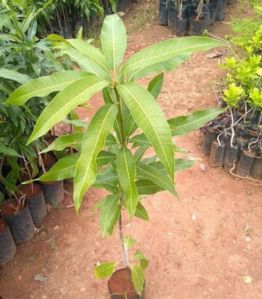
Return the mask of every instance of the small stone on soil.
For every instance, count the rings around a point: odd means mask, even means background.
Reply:
[[[248,276],[243,276],[243,279],[244,283],[248,284],[252,283],[252,277]]]
[[[199,163],[199,167],[202,172],[206,172],[207,170],[207,168],[205,164],[201,163],[200,165]]]
[[[35,281],[44,282],[48,280],[48,277],[45,276],[41,274],[38,274],[34,276],[34,279]]]
[[[250,242],[251,240],[251,238],[247,236],[246,239],[245,237],[246,242]]]

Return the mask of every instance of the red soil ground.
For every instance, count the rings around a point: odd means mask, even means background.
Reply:
[[[135,219],[130,225],[125,218],[125,231],[137,239],[137,247],[151,260],[146,275],[146,299],[257,299],[262,298],[262,253],[261,242],[262,206],[261,201],[262,195],[261,186],[256,186],[247,181],[239,180],[229,175],[222,169],[210,168],[206,157],[201,156],[200,145],[201,138],[199,132],[195,132],[177,139],[177,143],[187,149],[190,157],[199,160],[202,170],[198,164],[192,168],[177,175],[177,187],[180,197],[180,202],[166,192],[145,198],[144,203],[152,219],[148,223]],[[92,274],[95,263],[110,260],[118,260],[121,254],[117,230],[111,238],[102,238],[99,232],[98,218],[92,208],[105,192],[93,189],[86,194],[86,200],[78,217],[72,209],[55,209],[48,216],[43,228],[32,241],[19,247],[16,257],[1,270],[0,285],[0,295],[5,299],[103,299],[108,298],[107,281],[97,281]],[[218,66],[219,59],[207,59],[207,52],[193,56],[190,61],[165,77],[165,85],[160,97],[159,102],[168,116],[183,114],[205,107],[213,107],[217,105],[216,95],[217,83],[223,76],[223,71]],[[155,19],[144,26],[139,32],[131,33],[128,38],[129,42],[128,55],[153,42],[172,37],[169,29],[160,27]],[[143,11],[156,8],[152,1],[147,1],[146,4],[124,18],[128,24]],[[211,33],[221,36],[230,33],[230,26],[228,22],[215,24]],[[96,99],[92,102],[89,113],[81,112],[84,118],[92,115],[100,100]],[[234,6],[227,11],[227,22],[232,15],[238,15],[238,9]],[[47,280],[43,282],[35,281],[33,276],[42,274]]]

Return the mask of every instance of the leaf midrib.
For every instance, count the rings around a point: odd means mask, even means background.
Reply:
[[[152,177],[155,178],[156,181],[161,181],[163,184],[162,186],[158,186],[162,188],[163,188],[163,185],[165,186],[166,186],[167,190],[171,191],[173,189],[171,188],[170,190],[170,187],[168,183],[164,180],[162,180],[162,177],[159,177],[154,174],[148,170],[144,168],[140,167],[142,166],[137,165],[137,168],[141,170],[140,171],[144,172],[148,174],[148,177]],[[170,182],[171,183],[172,183],[171,179]],[[166,178],[169,179],[169,177]]]
[[[74,82],[84,79],[80,77],[78,78],[80,79],[75,80],[77,79],[70,80],[63,83],[58,83],[52,86],[53,93],[55,91],[59,91],[59,90],[63,91],[65,89],[57,89],[56,86],[67,85],[71,85],[72,82]],[[15,97],[16,100],[18,99],[23,100],[24,98],[27,99],[32,97],[32,95],[34,95],[34,91],[32,91],[23,96],[17,97]],[[41,93],[43,93],[45,91],[50,89],[50,87],[44,87],[46,88],[38,89],[39,92],[41,89]],[[14,97],[10,97],[10,101],[14,98]],[[40,96],[34,96],[36,97],[42,97]],[[30,81],[29,81],[28,84],[32,82]],[[87,77],[89,76],[91,75],[87,75]],[[43,78],[38,78],[41,79]],[[23,87],[22,85],[21,88]],[[46,77],[48,77],[47,75]],[[55,88],[54,90],[53,88]],[[9,103],[9,100],[8,101]]]
[[[72,102],[74,102],[76,98],[79,98],[84,94],[88,92],[88,93],[90,92],[91,94],[91,91],[95,86],[107,82],[105,81],[99,81],[97,82],[96,82],[92,85],[87,88],[76,96],[65,104],[66,105],[60,106],[60,107],[53,115],[52,113],[52,117],[50,117],[48,121],[50,121],[50,119],[55,119],[58,113],[59,115],[61,111],[65,110],[66,107],[71,106]],[[40,129],[36,130],[36,132],[39,132],[42,126],[40,122]],[[56,99],[61,96],[61,93],[59,93]],[[34,132],[33,131],[32,135],[39,135]],[[62,92],[62,93],[66,91],[66,89],[65,88]],[[85,80],[86,79],[81,79],[81,80]],[[80,81],[80,80],[77,80],[77,82]],[[67,87],[71,87],[72,83],[70,86]],[[30,139],[31,141],[31,138]]]
[[[83,186],[85,184],[86,178],[89,173],[90,164],[92,163],[93,159],[93,157],[96,151],[97,151],[97,145],[99,140],[100,142],[100,138],[97,137],[100,137],[103,127],[104,129],[104,124],[107,119],[107,118],[110,113],[112,107],[110,107],[107,112],[103,120],[99,130],[99,134],[97,134],[96,139],[95,146],[93,148],[92,154],[90,155],[88,161],[89,159],[86,169],[88,171],[85,171],[84,180],[81,181],[84,183],[80,184]],[[93,183],[88,185],[90,186],[91,185],[95,182],[92,182]]]
[[[152,61],[161,57],[163,57],[163,61],[168,60],[168,59],[173,57],[175,55],[179,55],[179,53],[183,53],[184,55],[184,51],[189,52],[191,51],[189,50],[196,51],[202,46],[200,46],[196,48],[193,44],[193,46],[181,49],[181,47],[179,50],[171,51],[165,54],[157,55],[153,56],[147,55],[150,57],[142,62],[146,62],[148,64]],[[141,63],[141,61],[138,61],[133,63],[129,61],[126,65],[126,68],[128,71],[129,72],[136,69]],[[129,70],[128,69],[129,66],[131,66]],[[126,73],[126,71],[122,72],[125,73]],[[142,59],[144,58],[142,57],[141,57]],[[170,55],[171,57],[169,57]],[[166,57],[168,58],[165,58]]]
[[[137,104],[143,112],[146,117],[146,118],[148,121],[155,135],[155,137],[156,137],[161,148],[161,150],[165,157],[165,159],[169,168],[169,173],[171,174],[173,172],[169,164],[169,162],[163,147],[162,144],[159,139],[158,135],[155,130],[154,126],[153,126],[151,121],[150,118],[148,118],[146,113],[145,112],[143,108],[133,95],[129,91],[123,84],[122,86],[126,91],[133,99]],[[130,110],[131,114],[133,113]]]
[[[129,170],[126,157],[126,153],[124,149],[123,151],[124,161],[125,165],[128,178],[129,182],[129,184],[131,191],[131,213],[135,212],[133,210],[133,198],[136,198],[133,195],[133,188],[131,179],[130,174],[128,170]]]
[[[119,195],[115,195],[111,200],[112,200],[112,202],[108,209],[107,210],[105,217],[105,219],[104,223],[107,224],[109,214],[111,214],[111,210],[115,203],[114,201],[117,197]],[[103,231],[102,232],[104,236],[106,232],[105,226],[106,228],[107,226],[108,225],[104,225],[103,227]]]
[[[171,127],[174,125],[170,124],[169,125],[171,130],[175,132],[173,133],[177,133],[174,131],[179,130],[181,130],[181,128],[186,128],[198,122],[199,122],[199,118],[195,120],[190,122],[191,123],[189,123],[182,125],[175,127],[177,126]],[[218,111],[214,112],[211,115],[210,117],[210,115],[206,115],[206,116],[201,118],[201,121],[207,119],[208,119],[212,116],[212,118],[214,114],[214,116],[217,115]],[[221,113],[223,112],[222,110]]]

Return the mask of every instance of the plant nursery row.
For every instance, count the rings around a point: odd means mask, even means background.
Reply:
[[[210,162],[212,166],[219,167],[223,167],[232,174],[244,178],[251,178],[255,180],[262,180],[262,133],[261,128],[262,114],[262,33],[261,16],[260,15],[255,19],[251,19],[235,21],[233,28],[239,34],[231,40],[237,48],[237,52],[232,56],[227,57],[223,66],[227,71],[225,84],[225,88],[222,92],[220,106],[225,107],[225,112],[209,123],[202,130],[204,136],[203,149],[203,153],[210,156]],[[259,13],[259,6],[257,7]]]
[[[225,17],[225,13],[227,5],[237,2],[234,0],[160,0],[159,10],[160,24],[164,26],[169,26],[174,33],[178,36],[193,35],[200,35],[209,30],[212,25],[217,21],[223,21]]]

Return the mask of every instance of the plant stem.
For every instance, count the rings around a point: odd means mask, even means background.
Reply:
[[[123,201],[123,192],[121,191],[120,197],[120,201],[121,207],[119,219],[119,234],[121,242],[122,250],[122,256],[123,262],[126,267],[129,267],[128,254],[128,252],[124,242],[123,226],[122,219],[122,207],[124,206]],[[115,86],[114,89],[116,96],[118,108],[120,131],[121,143],[123,147],[124,147],[128,146],[126,145],[124,131],[122,109],[121,102],[121,98]]]
[[[249,114],[252,110],[254,108],[252,108],[250,109],[249,110],[245,112],[245,114],[240,117],[235,123],[234,121],[233,127],[235,127],[244,117],[244,120],[248,113]],[[221,145],[220,138],[220,136],[224,133],[225,133],[230,130],[231,130],[231,126],[227,128],[222,131],[217,137],[218,144]]]
[[[231,137],[230,144],[231,148],[233,147],[233,143],[235,135],[234,126],[234,118],[232,108],[228,109],[230,110],[231,120]]]
[[[122,212],[120,212],[119,223],[119,234],[121,242],[122,250],[122,256],[124,264],[127,267],[129,267],[128,254],[124,241],[123,229],[122,218]],[[120,200],[122,206],[122,193],[121,195],[121,199]]]

